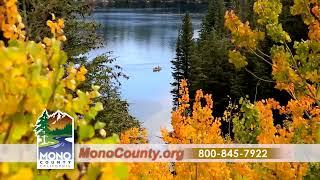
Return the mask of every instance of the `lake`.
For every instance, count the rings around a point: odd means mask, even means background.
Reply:
[[[174,58],[176,41],[178,34],[178,30],[181,26],[181,20],[184,12],[177,8],[163,9],[159,8],[155,9],[111,9],[96,10],[93,15],[94,20],[102,24],[101,32],[105,40],[104,47],[91,52],[89,56],[95,56],[106,52],[113,51],[112,56],[117,58],[116,64],[120,65],[123,69],[124,73],[129,76],[129,80],[122,80],[121,93],[122,97],[128,101],[131,114],[141,121],[143,126],[147,128],[151,143],[156,143],[161,142],[160,135],[160,128],[166,128],[171,129],[170,121],[172,105],[172,97],[170,93],[171,87],[170,83],[174,80],[171,75],[171,65],[170,61]],[[201,24],[201,20],[204,14],[203,10],[197,11],[197,7],[194,7],[191,13],[195,37],[196,39]],[[163,67],[160,72],[153,72],[153,68],[157,66]]]

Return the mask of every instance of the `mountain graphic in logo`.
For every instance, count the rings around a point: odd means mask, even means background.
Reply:
[[[57,111],[50,115],[49,115],[47,111],[44,111],[37,121],[34,131],[37,137],[37,169],[74,169],[74,129],[73,125],[74,121],[72,117],[69,115],[60,111]]]

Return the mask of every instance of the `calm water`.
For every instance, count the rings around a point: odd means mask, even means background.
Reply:
[[[138,118],[148,130],[150,137],[152,143],[160,142],[159,136],[161,128],[171,128],[170,123],[170,114],[172,106],[172,98],[170,92],[171,89],[170,82],[172,82],[170,61],[174,58],[176,41],[183,14],[179,9],[106,9],[94,13],[93,18],[103,25],[101,32],[103,33],[105,41],[105,47],[89,53],[91,57],[108,51],[112,51],[114,57],[117,57],[117,64],[123,67],[125,73],[130,77],[129,80],[123,80],[121,90],[122,97],[129,102],[131,114]],[[193,20],[193,25],[196,38],[204,12],[191,13]],[[153,69],[156,65],[162,67],[162,71],[154,74]]]

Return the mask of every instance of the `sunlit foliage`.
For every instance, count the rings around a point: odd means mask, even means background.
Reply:
[[[24,26],[16,5],[16,0],[2,0],[0,3],[0,17],[1,31],[0,35],[1,39],[0,44],[0,102],[0,143],[35,143],[35,137],[32,130],[33,130],[37,117],[46,109],[52,112],[58,110],[64,111],[71,115],[75,118],[75,127],[77,131],[78,142],[84,142],[92,137],[92,132],[93,127],[89,125],[90,122],[103,107],[101,103],[95,102],[95,98],[99,96],[99,86],[93,86],[91,91],[83,92],[76,87],[85,81],[86,68],[66,64],[67,56],[61,49],[62,41],[67,40],[63,33],[64,21],[53,16],[47,23],[51,31],[53,36],[44,38],[42,42],[36,42],[29,40],[25,36]],[[0,179],[31,179],[44,176],[59,178],[65,175],[71,178],[82,173],[77,169],[70,171],[56,171],[55,173],[47,171],[43,171],[40,173],[35,173],[35,164],[0,163]]]
[[[278,19],[282,9],[282,3],[277,0],[256,0],[253,7],[259,25],[257,29],[252,30],[248,22],[242,23],[234,11],[228,11],[225,16],[225,25],[230,30],[235,48],[229,52],[230,61],[239,69],[245,67],[248,63],[245,58],[248,53],[254,54],[273,67],[272,75],[278,89],[287,91],[293,97],[285,106],[273,99],[262,100],[252,103],[244,99],[240,99],[240,107],[236,107],[236,113],[226,110],[224,119],[232,122],[233,126],[234,140],[229,136],[223,137],[220,128],[220,119],[212,116],[212,102],[211,95],[203,95],[203,91],[197,91],[194,104],[190,104],[187,83],[183,80],[180,85],[180,95],[178,108],[172,112],[172,121],[173,131],[162,130],[163,140],[170,144],[196,144],[245,143],[278,144],[319,143],[319,106],[320,94],[319,85],[320,81],[318,57],[319,51],[319,43],[318,39],[319,29],[319,12],[318,1],[305,1],[295,0],[291,10],[293,15],[301,15],[305,23],[309,28],[309,39],[299,42],[294,42],[294,47],[290,48],[287,43],[291,42],[290,35],[284,31]],[[311,174],[317,170],[317,165],[304,163],[246,163],[242,164],[224,163],[175,163],[173,167],[175,173],[172,179],[243,179],[254,179],[262,177],[266,179],[301,179],[305,177],[315,177]],[[275,42],[268,56],[259,49],[259,44],[267,36]],[[282,122],[278,120],[279,116],[285,117]]]
[[[282,3],[278,0],[274,0],[270,1],[266,0],[257,0],[254,5],[254,13],[256,14],[258,24],[261,25],[259,29],[253,30],[248,26],[243,24],[235,14],[233,11],[228,11],[225,16],[225,25],[231,32],[234,43],[237,47],[236,49],[231,51],[231,55],[235,51],[239,51],[247,53],[253,53],[260,57],[264,61],[270,64],[273,70],[272,72],[273,78],[276,82],[276,88],[288,91],[294,99],[306,96],[312,98],[315,102],[319,104],[320,97],[319,92],[319,82],[320,82],[318,69],[319,67],[319,62],[317,57],[319,56],[319,46],[318,35],[320,31],[319,24],[318,1],[303,1],[295,0],[291,10],[292,15],[300,15],[305,23],[305,24],[309,26],[309,38],[300,42],[294,42],[294,46],[290,48],[287,43],[292,41],[289,34],[283,30],[278,18],[282,10]],[[260,32],[265,34],[272,39],[275,43],[271,49],[270,56],[261,52],[258,45],[260,39],[255,37],[247,37],[254,32]],[[230,60],[236,67],[240,68],[247,65],[244,56],[240,62],[239,56],[232,55],[234,56],[230,56]]]

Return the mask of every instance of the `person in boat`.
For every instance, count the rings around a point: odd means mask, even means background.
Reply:
[[[153,68],[153,72],[159,72],[163,69],[159,66]]]

